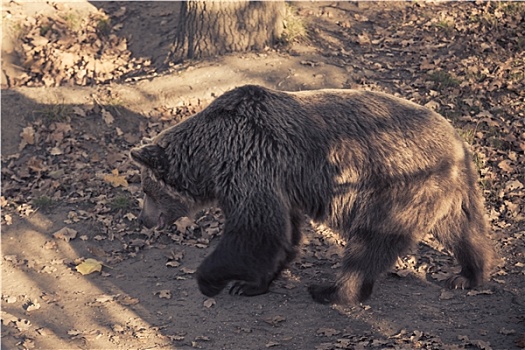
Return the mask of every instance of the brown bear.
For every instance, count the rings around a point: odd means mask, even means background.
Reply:
[[[131,158],[141,166],[142,185],[145,194],[144,207],[139,219],[147,226],[164,226],[205,206],[216,205],[222,209],[226,220],[223,235],[215,250],[202,262],[196,274],[200,292],[212,297],[233,281],[230,293],[251,296],[267,292],[271,282],[294,257],[301,238],[300,228],[305,214],[315,221],[324,223],[347,240],[340,276],[333,284],[309,286],[309,291],[316,302],[345,304],[361,302],[370,297],[375,279],[429,231],[454,254],[462,268],[461,273],[446,281],[449,288],[470,288],[481,284],[488,274],[492,258],[492,249],[487,236],[488,229],[481,195],[477,187],[477,174],[465,145],[447,120],[433,111],[402,99],[378,92],[347,90],[326,90],[299,92],[281,92],[249,85],[231,90],[219,97],[200,113],[162,132],[150,144],[131,150]]]

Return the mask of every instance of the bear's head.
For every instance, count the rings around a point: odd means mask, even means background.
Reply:
[[[144,195],[142,210],[138,218],[139,222],[148,228],[156,227],[160,229],[171,224],[180,217],[189,215],[194,203],[192,198],[178,191],[171,185],[166,182],[167,175],[170,167],[169,161],[163,148],[155,144],[151,144],[132,149],[130,153],[132,160],[141,166],[141,178]]]

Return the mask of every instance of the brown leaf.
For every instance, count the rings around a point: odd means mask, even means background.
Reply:
[[[119,172],[118,169],[114,169],[111,174],[104,175],[104,181],[108,182],[109,183],[115,187],[121,186],[124,187],[128,187],[128,183],[124,176],[119,176]]]
[[[181,265],[180,262],[172,260],[165,263],[167,264],[164,264],[168,267],[177,267]]]
[[[277,326],[280,323],[286,321],[286,318],[282,316],[278,315],[276,315],[276,316],[263,319],[263,321],[273,326]]]
[[[427,70],[434,69],[436,68],[435,64],[430,63],[429,61],[425,59],[420,65],[420,69],[423,70]]]
[[[159,291],[154,293],[154,295],[158,295],[160,299],[161,298],[166,299],[171,299],[172,297],[171,290],[161,290]]]
[[[77,233],[77,231],[73,229],[66,227],[64,227],[53,234],[53,238],[54,237],[58,239],[62,239],[68,242],[76,237]]]
[[[175,223],[176,226],[178,231],[182,233],[186,232],[187,228],[192,226],[194,224],[194,220],[193,220],[188,217],[180,217]]]
[[[123,305],[129,306],[131,305],[135,305],[139,303],[139,299],[137,298],[133,298],[129,296],[125,296],[123,297],[118,299],[118,302]]]
[[[278,342],[271,341],[267,343],[266,342],[265,347],[268,348],[276,346],[278,346],[281,344]]]
[[[103,119],[107,125],[111,125],[114,121],[114,118],[112,114],[108,111],[104,109],[101,112]]]
[[[34,45],[36,47],[41,47],[39,48],[46,46],[49,42],[50,41],[46,38],[39,35],[36,35],[32,36],[28,36],[28,39],[30,39],[33,46]]]
[[[71,107],[74,114],[82,117],[86,117],[86,110],[83,109],[83,108],[77,106]]]
[[[102,268],[102,263],[94,259],[89,258],[84,261],[78,265],[76,266],[76,270],[83,275],[85,275],[90,274],[96,272],[101,272]]]
[[[514,167],[511,165],[512,163],[510,160],[506,159],[504,160],[503,160],[498,163],[498,167],[508,173],[512,173],[514,171]]]
[[[520,181],[516,180],[514,180],[506,182],[505,190],[507,191],[511,191],[524,188],[524,186]]]
[[[187,274],[194,274],[196,271],[196,269],[191,269],[186,267],[182,267],[180,270],[182,273]]]
[[[116,295],[103,295],[96,298],[95,299],[96,302],[103,303],[112,301],[118,296]]]
[[[205,300],[203,304],[205,308],[210,308],[215,305],[216,305],[216,303],[215,299],[211,298],[209,298]]]
[[[29,330],[30,327],[32,326],[30,321],[26,319],[18,319],[18,320],[14,322],[17,329],[22,332]]]
[[[34,156],[28,160],[27,165],[29,169],[35,172],[40,172],[46,169],[42,160],[40,159],[38,159]]]
[[[362,34],[358,34],[357,37],[358,40],[356,41],[361,45],[367,45],[371,44],[371,40],[369,36],[366,32],[362,32]]]
[[[35,131],[32,126],[27,126],[29,127],[24,128],[20,134],[21,138],[22,138],[21,142],[19,146],[19,151],[23,150],[24,149],[26,145],[33,145],[35,142]]]
[[[64,154],[63,153],[63,151],[58,147],[54,147],[50,150],[50,154],[55,156],[60,155]]]
[[[74,67],[79,60],[81,58],[76,54],[59,50],[55,50],[54,54],[56,57],[59,63],[61,71],[62,70],[64,70],[68,68]]]
[[[31,301],[33,302],[29,302],[26,306],[26,311],[29,312],[34,311],[40,309],[41,305],[36,301]]]

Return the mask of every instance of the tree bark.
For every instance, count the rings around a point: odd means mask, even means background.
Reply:
[[[280,39],[283,31],[283,19],[285,11],[284,1],[185,1],[181,4],[180,19],[175,42],[172,51],[172,58],[176,61],[219,55],[231,52],[240,52],[252,50],[260,50],[273,45]]]

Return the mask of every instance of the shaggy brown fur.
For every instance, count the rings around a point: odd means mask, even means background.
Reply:
[[[168,224],[190,211],[216,201],[226,217],[224,233],[215,251],[204,260],[196,274],[201,292],[208,296],[216,295],[232,280],[232,294],[255,295],[267,292],[270,284],[285,265],[295,257],[303,214],[324,223],[348,240],[341,272],[334,284],[310,286],[309,290],[315,301],[323,303],[357,303],[370,297],[375,279],[429,231],[455,255],[462,267],[461,273],[446,282],[450,288],[471,288],[483,282],[489,271],[492,256],[482,199],[476,186],[477,176],[467,149],[450,124],[437,113],[402,99],[376,92],[345,90],[329,90],[289,93],[275,91],[256,86],[244,86],[225,93],[204,110],[191,118],[163,132],[150,144],[130,151],[132,158],[141,165],[146,204],[140,219],[148,226]]]

